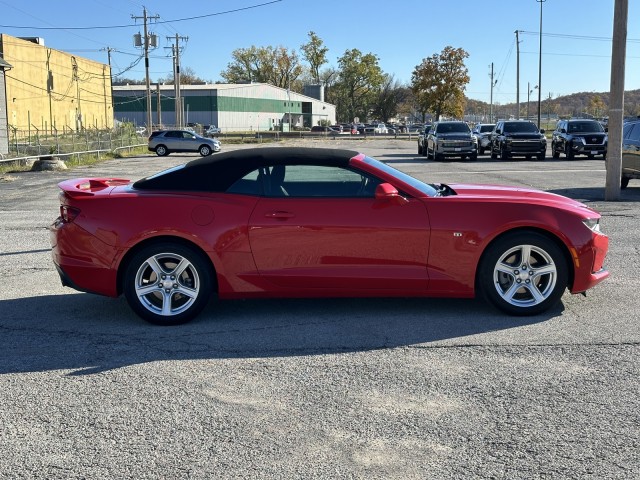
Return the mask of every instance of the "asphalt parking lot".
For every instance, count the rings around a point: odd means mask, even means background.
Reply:
[[[154,327],[134,316],[123,299],[110,299],[63,289],[51,261],[47,227],[58,214],[57,183],[66,178],[103,175],[137,179],[195,156],[143,157],[119,159],[70,171],[13,173],[0,176],[0,264],[4,272],[0,294],[0,478],[177,479],[242,478],[475,479],[628,479],[640,477],[640,195],[640,181],[632,180],[619,202],[604,202],[605,165],[602,160],[499,161],[483,155],[476,161],[432,161],[418,155],[415,141],[374,140],[308,140],[309,146],[354,148],[429,182],[472,182],[531,186],[579,199],[603,213],[602,229],[611,239],[606,265],[612,276],[583,296],[564,295],[561,306],[544,315],[515,319],[496,312],[479,300],[373,299],[228,301],[213,303],[191,324],[168,328]]]

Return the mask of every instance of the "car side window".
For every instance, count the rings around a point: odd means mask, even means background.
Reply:
[[[636,124],[638,123],[632,125],[632,129],[629,133],[628,136],[628,140],[635,142],[640,142],[640,124]]]
[[[165,137],[170,138],[181,138],[182,136],[181,132],[177,131],[170,131],[165,134]]]
[[[236,182],[228,189],[226,193],[232,193],[254,195],[263,195],[269,197],[327,198],[374,197],[376,188],[382,181],[369,175],[344,168],[331,166],[303,165],[274,165],[260,168],[251,172]]]

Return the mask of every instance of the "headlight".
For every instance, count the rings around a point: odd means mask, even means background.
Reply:
[[[600,219],[598,218],[587,218],[589,219],[584,219],[582,220],[586,227],[595,232],[600,232]]]
[[[580,137],[574,137],[572,141],[573,144],[580,144],[584,145],[585,143],[584,138]]]

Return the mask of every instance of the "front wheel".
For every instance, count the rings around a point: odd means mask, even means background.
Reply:
[[[175,325],[185,323],[193,319],[206,305],[212,293],[212,272],[204,256],[191,247],[168,242],[164,242],[149,246],[136,253],[128,264],[124,274],[124,294],[131,308],[141,317],[151,323],[159,325]]]
[[[505,146],[503,144],[500,148],[500,159],[504,161],[509,160],[509,154],[507,151]]]
[[[493,142],[490,147],[491,159],[497,159],[498,157],[497,153],[495,152]]]
[[[626,189],[628,186],[630,178],[628,177],[622,177],[621,180],[621,189]]]
[[[156,154],[159,156],[165,156],[169,154],[169,152],[167,148],[163,145],[158,145],[156,148]]]
[[[566,258],[560,248],[549,238],[534,232],[521,232],[506,235],[489,246],[482,259],[478,271],[477,283],[485,298],[497,308],[509,314],[521,316],[539,314],[555,305],[560,299],[568,285],[568,268]]]
[[[212,148],[207,145],[202,145],[199,149],[199,151],[200,155],[204,157],[210,155],[212,152]]]

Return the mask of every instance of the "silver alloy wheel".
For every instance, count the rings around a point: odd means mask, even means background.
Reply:
[[[184,257],[175,253],[159,253],[150,257],[139,266],[135,278],[135,293],[141,305],[152,313],[166,317],[177,315],[189,309],[197,299],[201,287],[201,283],[195,266]]]
[[[496,290],[501,298],[508,303],[517,307],[528,307],[542,303],[554,292],[558,276],[557,267],[550,254],[541,248],[533,245],[518,245],[503,253],[495,265],[493,273],[493,279]]]

